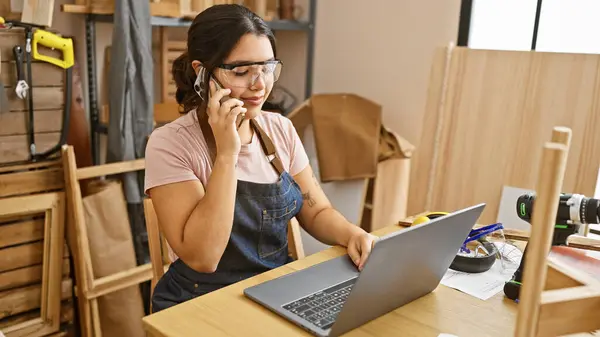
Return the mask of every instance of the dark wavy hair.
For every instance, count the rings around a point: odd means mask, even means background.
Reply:
[[[176,96],[177,101],[182,107],[182,114],[195,109],[201,126],[203,134],[211,152],[211,157],[214,161],[216,153],[213,133],[208,123],[206,112],[206,104],[208,99],[209,85],[209,78],[216,67],[222,64],[242,37],[247,34],[254,34],[258,36],[266,36],[270,42],[276,58],[276,51],[275,38],[272,31],[263,19],[244,6],[233,4],[211,6],[197,15],[193,21],[188,31],[187,50],[173,62],[172,73],[177,89]],[[202,80],[205,88],[202,99],[194,90],[194,83],[197,78],[191,62],[195,60],[200,61],[207,71],[207,76]]]

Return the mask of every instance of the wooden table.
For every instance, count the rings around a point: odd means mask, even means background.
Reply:
[[[347,253],[342,247],[333,247],[303,259],[259,275],[143,318],[144,327],[151,337],[235,336],[311,336],[307,332],[290,322],[247,298],[243,294],[243,290],[248,287],[330,259]],[[483,301],[453,289],[440,285],[435,291],[398,309],[349,332],[344,336],[375,336],[436,337],[441,333],[453,334],[457,336],[500,337],[512,336],[517,312],[517,304],[505,298],[502,292],[487,301]],[[374,232],[378,237],[404,228],[400,226],[393,225]]]

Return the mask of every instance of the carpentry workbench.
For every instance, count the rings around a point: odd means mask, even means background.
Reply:
[[[310,334],[283,318],[245,297],[242,292],[246,288],[336,257],[347,253],[342,247],[332,247],[303,259],[248,279],[157,313],[144,317],[143,321],[145,329],[150,337],[239,336],[310,336]],[[370,322],[348,333],[343,336],[378,336],[437,337],[441,332],[459,336],[504,337],[513,335],[518,308],[516,303],[504,297],[502,291],[487,301],[481,300],[440,284],[435,291]],[[373,232],[378,237],[409,227],[412,217],[405,220]],[[570,337],[579,337],[592,336],[591,334],[577,334]],[[524,233],[520,240],[527,241]]]
[[[339,246],[328,249],[281,267],[214,292],[146,317],[143,320],[146,331],[153,337],[234,336],[310,336],[307,332],[250,300],[242,295],[245,288],[324,261],[345,254],[345,250]],[[447,287],[440,285],[434,292],[364,325],[346,335],[351,336],[401,336],[436,337],[441,333],[450,333],[458,336],[503,337],[511,335],[517,312],[517,304],[506,299],[501,292],[487,302]],[[391,225],[373,233],[380,236],[405,228],[398,225]]]

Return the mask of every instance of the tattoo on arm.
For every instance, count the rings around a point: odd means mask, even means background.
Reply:
[[[315,185],[316,186],[318,187],[319,186],[319,182],[314,173],[312,175],[313,181]]]
[[[305,192],[307,193],[302,194],[303,199],[307,202],[308,206],[311,207],[315,205],[316,203],[316,202],[312,196],[311,197],[310,192]]]

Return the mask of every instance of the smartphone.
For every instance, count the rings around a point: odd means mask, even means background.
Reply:
[[[220,90],[224,89],[224,88],[219,82],[216,78],[212,77],[211,78],[211,79],[215,85],[217,91]],[[221,104],[230,99],[231,97],[227,95],[226,95],[222,97],[220,101]]]
[[[237,129],[238,129],[242,126],[241,125],[244,120],[245,114],[239,114],[237,117],[236,122]],[[216,90],[220,90],[224,88],[215,77],[211,77],[211,79],[215,85],[216,89]],[[222,104],[226,101],[230,99],[231,97],[227,95],[225,95],[220,99],[220,103]]]

